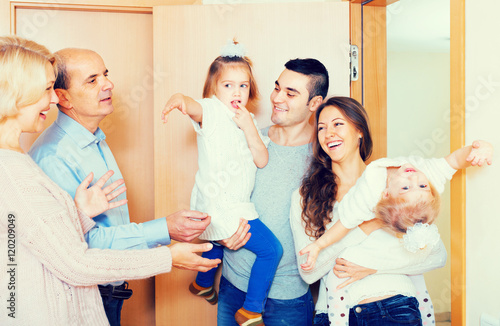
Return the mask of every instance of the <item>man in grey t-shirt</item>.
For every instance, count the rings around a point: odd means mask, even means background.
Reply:
[[[303,175],[307,167],[311,141],[315,131],[310,121],[311,117],[327,95],[329,83],[327,70],[317,59],[295,59],[287,62],[284,70],[275,83],[275,88],[271,95],[271,101],[273,108],[271,119],[274,124],[262,131],[272,139],[268,147],[269,161],[266,167],[258,170],[251,200],[255,205],[260,219],[276,236],[282,244],[284,253],[269,291],[268,298],[263,311],[264,324],[268,326],[289,325],[298,325],[303,326],[312,325],[313,315],[313,300],[307,284],[303,281],[298,272],[292,234],[289,220],[290,200],[292,192],[299,187]],[[224,252],[224,261],[220,286],[218,309],[218,326],[230,326],[237,325],[234,319],[234,314],[243,305],[251,269],[255,258],[254,254],[244,249],[234,251],[226,248]]]

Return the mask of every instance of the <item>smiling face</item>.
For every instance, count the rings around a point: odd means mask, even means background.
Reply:
[[[398,168],[393,170],[388,174],[387,185],[385,192],[385,196],[390,196],[396,198],[402,198],[410,202],[414,202],[418,200],[427,200],[432,197],[430,185],[428,179],[423,172],[417,169],[412,165],[407,163]]]
[[[244,69],[237,67],[229,67],[225,68],[216,84],[215,96],[233,112],[237,110],[239,105],[246,107],[249,98],[250,88],[250,79],[248,74]]]
[[[44,85],[45,89],[41,98],[36,103],[20,108],[19,113],[16,117],[16,121],[20,127],[21,131],[32,133],[42,131],[47,112],[50,110],[50,104],[58,104],[58,98],[55,93],[53,87],[55,80],[54,70],[51,64],[47,62],[46,67],[46,84]]]
[[[113,83],[108,79],[108,71],[101,57],[96,53],[90,50],[70,49],[62,53],[65,58],[66,68],[67,72],[70,77],[70,82],[67,90],[61,90],[63,97],[58,94],[61,99],[60,106],[64,108],[63,111],[69,115],[93,133],[96,130],[99,123],[105,117],[113,112],[114,108],[112,102],[112,90],[114,87]]]
[[[296,125],[309,121],[309,118],[312,113],[309,107],[310,103],[309,98],[309,92],[307,88],[310,80],[308,76],[286,69],[285,69],[275,83],[275,87],[270,97],[273,109],[271,119],[274,124],[285,127]]]
[[[323,150],[331,159],[333,164],[338,164],[353,157],[359,156],[359,140],[362,134],[345,116],[336,106],[327,106],[320,113],[317,124],[318,142]]]

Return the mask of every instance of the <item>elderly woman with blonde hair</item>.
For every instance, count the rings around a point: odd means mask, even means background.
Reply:
[[[9,272],[0,274],[0,297],[8,309],[0,314],[0,325],[108,325],[97,285],[127,279],[139,279],[170,271],[172,267],[205,271],[217,266],[220,261],[201,258],[194,253],[211,249],[211,244],[194,244],[178,243],[168,247],[160,247],[152,249],[122,251],[89,249],[83,235],[95,224],[91,218],[109,209],[122,205],[124,201],[111,201],[126,189],[119,187],[123,180],[102,188],[113,172],[109,171],[93,186],[89,188],[93,175],[89,175],[78,188],[74,199],[50,180],[21,148],[20,137],[23,132],[41,132],[51,104],[59,102],[53,88],[56,68],[54,56],[42,45],[14,36],[0,37],[0,178],[1,182],[0,199],[0,243],[4,249],[0,259],[2,266]]]

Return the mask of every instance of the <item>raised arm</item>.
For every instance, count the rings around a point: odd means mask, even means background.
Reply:
[[[129,223],[116,226],[102,227],[94,227],[85,235],[89,244],[89,248],[123,249],[138,249],[153,248],[159,245],[165,245],[170,244],[171,240],[169,234],[169,230],[167,226],[167,222],[165,218],[161,218],[138,224],[134,223]],[[76,190],[86,177],[86,173],[72,160],[53,155],[44,157],[38,164],[48,177],[74,198],[76,194]],[[98,220],[101,216],[97,216],[94,220]]]
[[[480,140],[476,140],[470,146],[466,146],[457,150],[450,154],[445,158],[449,165],[456,170],[466,168],[470,166],[481,166],[486,163],[486,164],[491,165],[492,163],[493,150],[493,146],[488,142]]]
[[[167,116],[173,109],[177,109],[186,115],[189,115],[192,120],[201,123],[203,116],[203,110],[201,105],[193,99],[180,93],[176,93],[168,100],[163,111],[162,110],[161,118],[165,124],[167,121]]]
[[[267,165],[269,156],[268,153],[267,148],[260,136],[258,129],[255,123],[253,118],[250,113],[245,107],[238,103],[239,110],[238,108],[233,119],[239,128],[244,132],[247,143],[251,153],[254,160],[255,165],[259,168],[263,168]]]

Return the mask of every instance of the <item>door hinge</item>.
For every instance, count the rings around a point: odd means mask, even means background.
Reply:
[[[350,58],[350,81],[354,81],[358,80],[359,76],[359,66],[358,62],[359,56],[359,51],[358,46],[354,45],[350,45],[350,54],[349,52]]]

